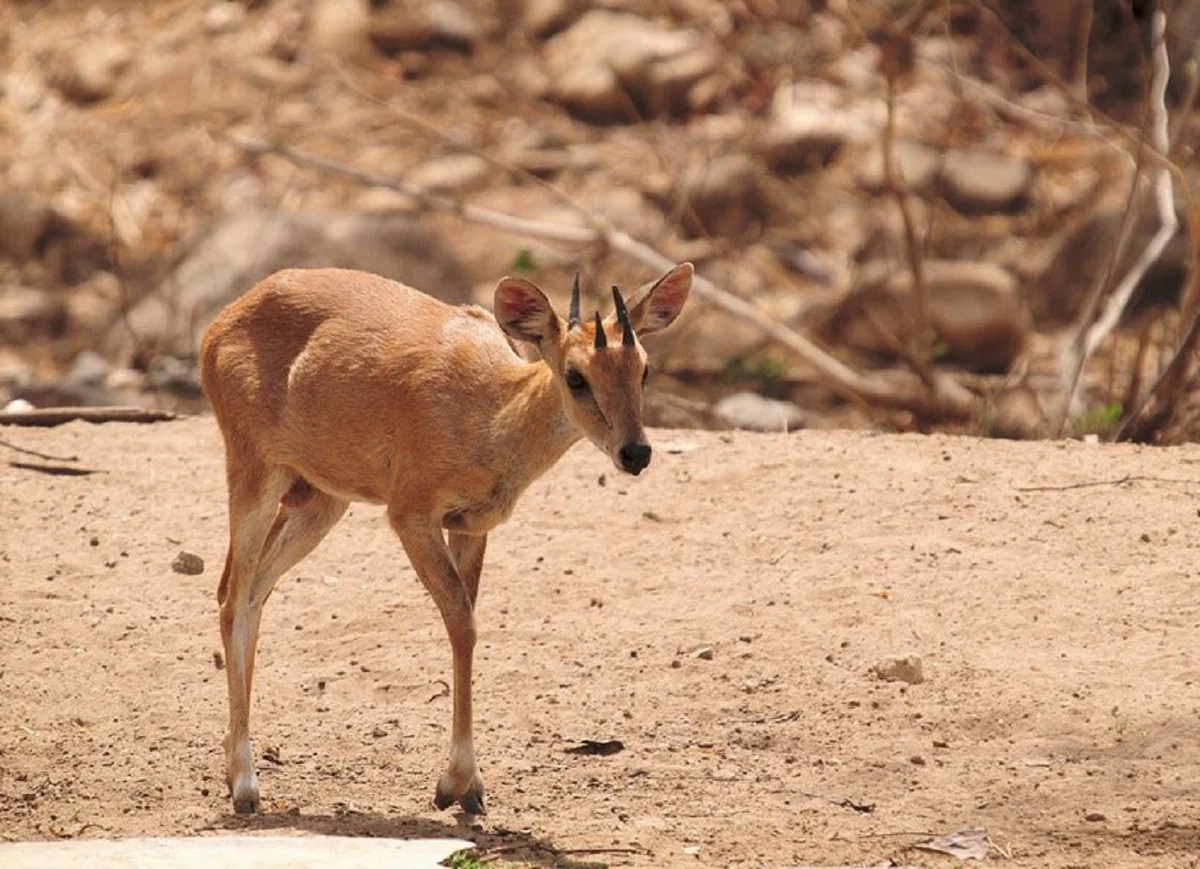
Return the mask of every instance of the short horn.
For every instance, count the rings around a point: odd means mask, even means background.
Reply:
[[[595,312],[595,349],[603,349],[607,347],[607,339],[599,312]]]
[[[624,346],[633,346],[635,343],[635,334],[631,324],[625,302],[618,288],[615,284],[612,290],[618,321],[621,325],[623,330],[623,337],[622,342]]]
[[[580,315],[580,276],[578,270],[575,274],[570,303],[568,325],[568,330],[573,330],[579,327],[581,322]]]

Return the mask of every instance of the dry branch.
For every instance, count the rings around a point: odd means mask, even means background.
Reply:
[[[877,406],[909,410],[922,416],[967,418],[976,414],[978,398],[948,375],[934,374],[931,389],[924,388],[918,379],[905,382],[856,372],[792,329],[772,319],[751,304],[697,275],[692,286],[697,297],[748,323],[797,354],[840,393],[861,398]],[[400,179],[363,171],[348,165],[298,152],[280,143],[234,141],[245,153],[278,156],[298,166],[313,168],[406,194],[427,210],[456,215],[462,219],[518,235],[576,244],[600,244],[622,253],[652,269],[664,271],[677,264],[653,248],[612,225],[607,219],[584,210],[579,213],[590,225],[580,226],[523,218],[435,194]]]
[[[38,427],[51,427],[78,420],[93,423],[118,422],[150,423],[175,419],[177,415],[166,411],[150,410],[131,406],[76,407],[62,407],[42,408],[25,411],[12,411],[0,412],[0,425],[8,425]]]
[[[1108,282],[1104,280],[1097,283],[1085,305],[1076,332],[1063,348],[1060,364],[1063,387],[1062,401],[1056,423],[1057,433],[1061,436],[1075,402],[1083,369],[1089,357],[1116,326],[1145,273],[1161,254],[1177,229],[1171,172],[1162,166],[1156,168],[1153,191],[1161,226],[1113,291],[1099,317],[1092,323],[1092,316]],[[1155,11],[1152,21],[1152,77],[1148,97],[1150,120],[1150,136],[1153,149],[1164,154],[1169,153],[1170,145],[1168,118],[1165,102],[1166,88],[1170,70],[1165,41],[1166,15],[1161,11]],[[1137,216],[1131,200],[1131,207],[1127,209],[1127,226],[1133,226]],[[1123,245],[1119,244],[1113,254],[1113,262],[1120,255]]]

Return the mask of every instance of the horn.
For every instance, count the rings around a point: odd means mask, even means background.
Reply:
[[[635,343],[635,334],[631,324],[625,302],[618,288],[615,284],[612,288],[613,296],[618,320],[622,327],[623,331],[623,337],[622,342],[624,346],[633,346]]]
[[[607,339],[599,312],[595,311],[595,349],[603,349],[607,347]]]
[[[580,276],[578,271],[576,271],[571,295],[568,324],[568,329],[573,330],[580,326]]]

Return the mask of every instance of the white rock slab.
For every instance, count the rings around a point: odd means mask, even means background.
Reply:
[[[136,838],[120,840],[84,839],[56,842],[24,842],[0,844],[0,867],[7,869],[441,869],[440,862],[456,851],[474,846],[470,841],[455,839],[421,839],[409,840],[309,835],[283,836],[221,835],[179,838]]]

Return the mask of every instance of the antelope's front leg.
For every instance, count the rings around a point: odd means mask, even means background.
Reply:
[[[449,767],[436,786],[434,806],[443,810],[456,801],[466,813],[485,814],[484,785],[478,772],[473,744],[471,691],[473,656],[476,636],[472,595],[460,576],[439,527],[423,516],[415,519],[409,516],[389,515],[390,520],[422,583],[433,599],[443,619],[450,642],[453,658],[453,718]]]

